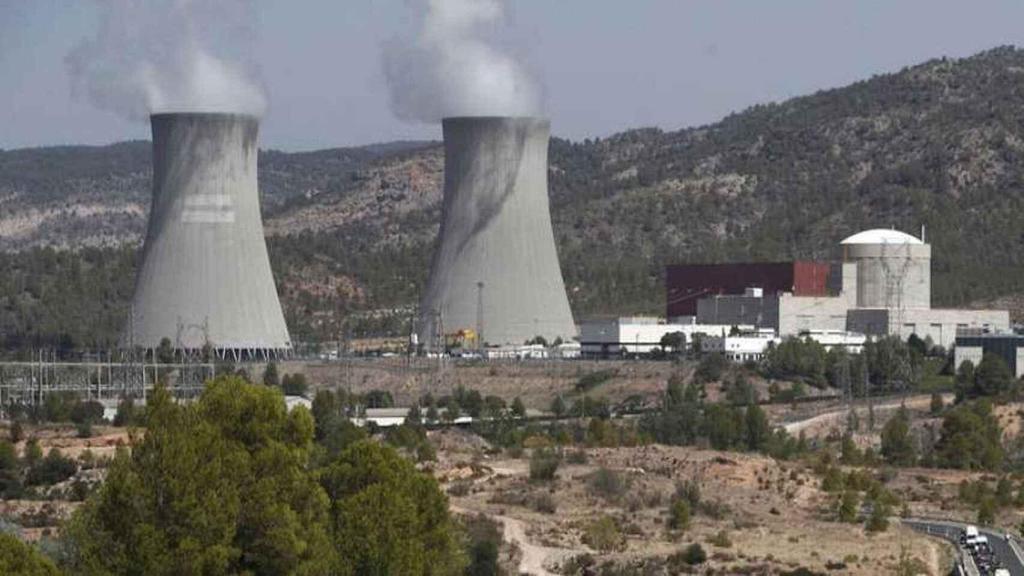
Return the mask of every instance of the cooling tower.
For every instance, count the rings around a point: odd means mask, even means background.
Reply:
[[[537,118],[479,117],[444,118],[445,172],[441,229],[428,283],[420,305],[419,338],[427,347],[437,347],[439,336],[469,329],[479,334],[480,341],[493,345],[520,344],[539,335],[551,341],[558,337],[568,340],[576,333],[561,274],[549,212],[547,173],[549,121]]]
[[[176,113],[152,115],[153,149],[153,194],[141,265],[136,282],[131,316],[123,344],[153,349],[166,337],[179,349],[194,350],[202,348],[208,343],[220,356],[247,357],[269,357],[290,349],[291,345],[271,271],[263,233],[257,185],[257,147],[258,119],[252,116],[214,113]]]

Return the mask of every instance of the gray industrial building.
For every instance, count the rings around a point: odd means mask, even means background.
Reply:
[[[843,260],[833,266],[829,283],[832,293],[825,296],[798,296],[785,292],[763,294],[749,291],[743,295],[716,295],[700,299],[697,304],[697,322],[703,324],[747,324],[776,329],[780,335],[795,335],[808,330],[845,330],[873,336],[892,334],[904,339],[913,334],[947,348],[953,345],[958,333],[966,330],[1005,331],[1009,329],[1009,312],[1004,310],[931,309],[931,246],[916,237],[896,230],[874,229],[855,234],[842,241]]]
[[[472,329],[481,341],[492,345],[519,344],[538,335],[552,341],[559,337],[567,341],[577,335],[564,286],[551,225],[547,185],[549,122],[544,119],[524,117],[458,117],[444,119],[445,172],[441,228],[430,275],[420,306],[418,333],[420,342],[432,349],[445,334]]]
[[[142,263],[137,276],[130,318],[123,337],[123,345],[154,349],[167,337],[176,349],[193,352],[209,345],[220,356],[237,358],[269,358],[290,350],[291,344],[273,279],[263,233],[257,184],[257,149],[258,119],[252,116],[214,113],[176,113],[152,115],[153,149],[153,194]]]

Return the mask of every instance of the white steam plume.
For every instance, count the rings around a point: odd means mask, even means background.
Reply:
[[[262,115],[266,107],[266,98],[251,60],[255,26],[255,11],[250,0],[95,0],[99,11],[99,26],[95,36],[83,39],[65,59],[71,75],[73,94],[87,98],[98,107],[132,119],[143,119],[153,112],[229,112]]]
[[[394,40],[385,46],[383,61],[384,72],[389,85],[391,105],[396,115],[402,120],[432,123],[449,116],[527,116],[539,113],[539,89],[517,60],[488,43],[485,37],[488,28],[501,23],[505,12],[502,0],[415,0],[422,12],[422,22],[415,37]]]

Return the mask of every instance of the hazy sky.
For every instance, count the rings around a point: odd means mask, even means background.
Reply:
[[[651,125],[671,129],[708,123],[757,103],[778,100],[844,84],[939,56],[961,57],[1002,44],[1024,44],[1024,1],[1008,0],[509,0],[508,33],[504,40],[539,80],[554,134],[576,139],[607,135],[626,128]],[[257,59],[271,104],[262,129],[262,146],[293,150],[372,143],[405,138],[439,138],[439,126],[403,124],[390,110],[381,65],[381,44],[409,26],[410,11],[403,0],[255,0],[261,25]],[[147,123],[130,122],[71,97],[64,58],[73,45],[96,28],[95,4],[85,0],[0,0],[0,147],[109,142],[149,136]]]

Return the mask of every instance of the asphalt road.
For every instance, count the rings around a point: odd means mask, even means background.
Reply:
[[[1004,538],[1004,533],[980,527],[979,532],[987,537],[990,545],[996,557],[1010,572],[1012,576],[1024,576],[1024,564]],[[959,535],[966,525],[961,523],[910,519],[902,522],[916,530],[928,533],[951,541],[955,544],[959,544]]]

